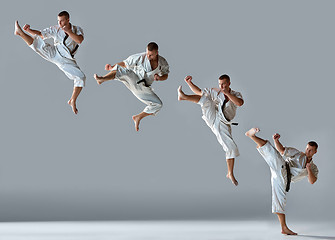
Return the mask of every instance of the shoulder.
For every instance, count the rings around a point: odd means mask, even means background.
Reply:
[[[143,53],[138,53],[130,55],[129,58],[138,59],[144,56],[145,56],[145,52]]]
[[[237,91],[231,90],[231,94],[232,94],[238,97],[242,97],[242,94],[241,93]]]
[[[159,60],[160,64],[164,65],[168,65],[168,63],[166,59],[160,55],[159,56]]]
[[[318,169],[318,168],[316,164],[315,165],[314,161],[311,161],[310,163],[313,169],[314,167],[317,171]]]
[[[291,147],[284,147],[285,149],[283,155],[289,157],[293,157],[298,154],[302,154],[302,152],[295,148]]]
[[[83,30],[80,26],[72,25],[72,28],[77,32],[82,32]]]

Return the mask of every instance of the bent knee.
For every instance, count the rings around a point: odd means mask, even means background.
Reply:
[[[163,103],[161,101],[160,103],[156,103],[157,108],[160,109],[163,107]]]

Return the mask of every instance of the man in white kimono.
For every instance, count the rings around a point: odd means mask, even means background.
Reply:
[[[187,100],[199,104],[201,107],[203,116],[202,117],[215,135],[226,153],[226,160],[228,169],[228,173],[226,177],[230,179],[235,186],[237,186],[238,182],[235,177],[233,171],[235,158],[239,156],[238,148],[232,137],[231,129],[231,125],[237,125],[237,123],[232,122],[232,121],[236,114],[236,109],[244,104],[244,102],[241,93],[235,91],[230,88],[230,77],[227,75],[221,75],[218,80],[219,88],[210,88],[212,89],[205,88],[202,90],[192,82],[192,77],[190,76],[185,77],[186,82],[195,95],[186,95],[181,89],[181,85],[178,89],[178,100]]]
[[[63,71],[68,78],[74,81],[74,86],[71,98],[68,103],[72,108],[73,112],[77,115],[78,111],[76,105],[76,101],[81,91],[85,84],[86,77],[77,64],[74,56],[79,46],[84,39],[83,31],[79,26],[75,26],[70,23],[70,17],[68,12],[63,11],[58,14],[58,25],[47,28],[41,31],[31,29],[29,24],[25,24],[22,30],[17,20],[15,23],[15,29],[14,34],[20,36],[27,44],[32,49],[42,57],[58,66],[59,69]],[[43,39],[53,38],[55,45],[51,45],[43,41]]]
[[[277,132],[273,137],[275,147],[272,146],[269,141],[260,138],[256,136],[256,133],[260,131],[259,128],[252,128],[244,134],[251,138],[257,145],[257,149],[269,166],[271,171],[272,199],[272,212],[277,214],[282,230],[282,234],[293,235],[298,235],[287,227],[285,216],[286,194],[290,188],[290,182],[296,182],[308,176],[308,180],[312,185],[317,181],[318,173],[319,172],[317,167],[314,163],[312,159],[314,155],[317,152],[318,144],[313,141],[308,142],[304,153],[294,148],[288,147],[283,147],[279,140],[280,136]]]
[[[135,130],[139,132],[139,125],[141,120],[145,117],[156,114],[162,107],[162,102],[150,86],[155,81],[164,81],[168,78],[169,70],[169,66],[166,60],[158,54],[158,44],[151,42],[147,45],[146,52],[132,55],[125,60],[114,65],[107,64],[104,69],[110,72],[104,76],[99,76],[95,73],[94,77],[99,85],[106,81],[115,79],[123,82],[128,89],[142,102],[146,104],[147,106],[142,112],[136,115],[132,116],[135,126]]]

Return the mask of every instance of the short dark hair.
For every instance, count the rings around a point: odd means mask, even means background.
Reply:
[[[316,148],[317,150],[318,148],[318,144],[314,141],[309,141],[308,144],[310,146],[312,146]]]
[[[158,51],[158,46],[155,42],[151,42],[147,45],[147,49],[150,51],[151,51],[155,50]]]
[[[59,17],[64,16],[68,19],[70,18],[70,16],[68,12],[67,11],[63,11],[58,14]]]
[[[221,80],[225,80],[226,78],[230,83],[230,77],[226,74],[222,75],[218,78]]]

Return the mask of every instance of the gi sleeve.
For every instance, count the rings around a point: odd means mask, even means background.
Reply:
[[[129,67],[138,65],[139,62],[141,58],[142,54],[136,54],[129,56],[126,60],[122,61],[125,63],[126,67],[128,67],[129,69]]]
[[[51,26],[53,27],[46,28],[41,31],[41,33],[43,37],[43,39],[54,38],[55,38],[57,32],[57,28],[55,26]]]
[[[239,92],[235,92],[235,96],[243,100],[243,97],[241,93]]]
[[[76,29],[76,34],[78,35],[82,35],[84,38],[84,33],[82,28],[77,26]]]
[[[294,148],[290,147],[285,147],[285,149],[283,155],[284,158],[293,158],[296,156],[294,155],[300,154],[300,151]]]
[[[160,65],[161,69],[160,70],[161,76],[166,75],[164,74],[169,74],[170,70],[169,69],[169,65],[165,58],[161,57],[160,58]]]

